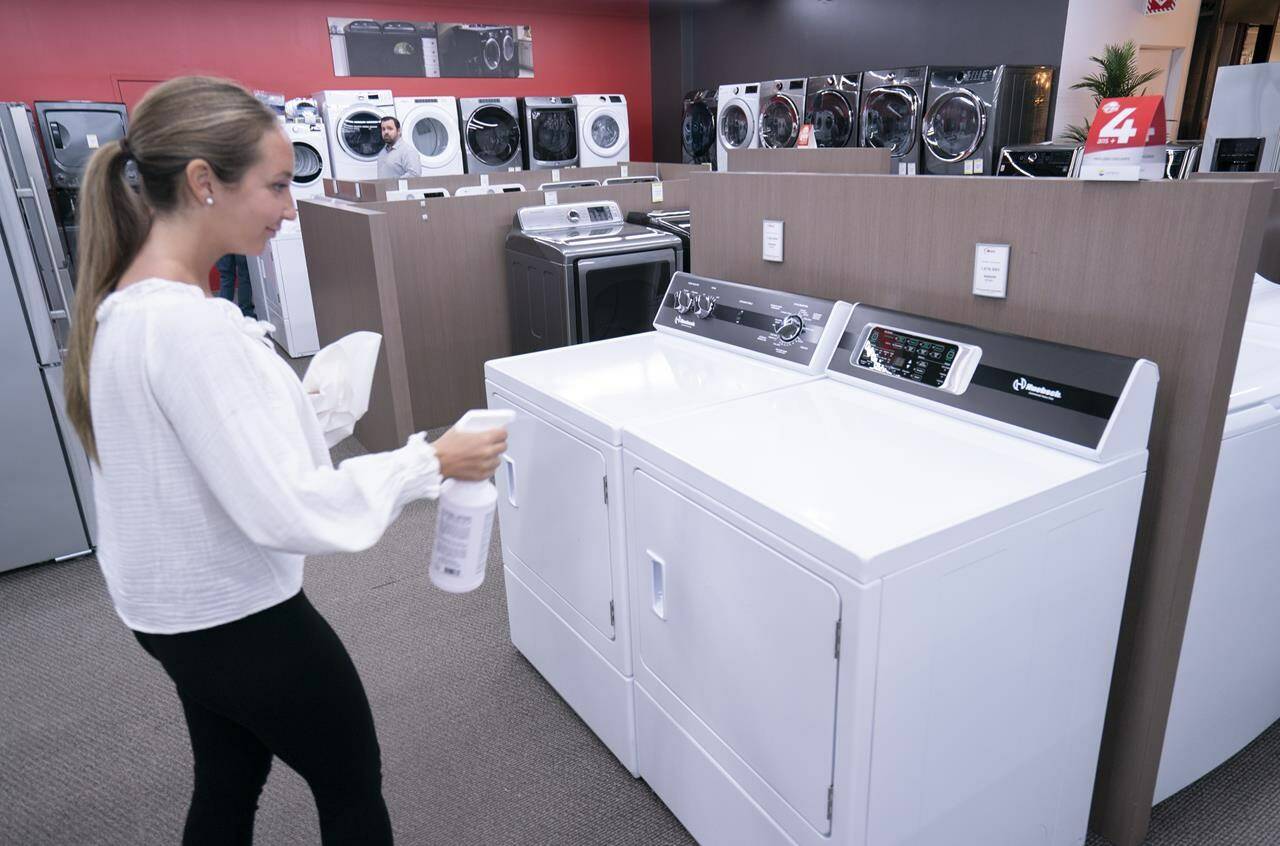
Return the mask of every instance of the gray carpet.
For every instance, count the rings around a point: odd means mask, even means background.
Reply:
[[[633,779],[510,644],[496,537],[486,583],[474,593],[455,597],[432,588],[425,574],[435,505],[419,502],[407,510],[379,544],[367,553],[312,558],[307,565],[306,591],[345,641],[368,689],[383,750],[386,794],[398,843],[449,846],[520,844],[673,846],[694,842],[642,781]],[[87,558],[27,568],[0,577],[0,844],[177,844],[191,785],[190,754],[178,702],[164,673],[138,646],[112,611],[96,562]],[[1156,808],[1149,842],[1152,846],[1280,844],[1280,728],[1274,727],[1227,765]],[[319,841],[314,805],[304,781],[277,761],[261,801],[256,843],[313,844]],[[335,449],[335,459],[362,451],[353,440]]]

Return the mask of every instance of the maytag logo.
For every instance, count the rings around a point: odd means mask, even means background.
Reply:
[[[1019,377],[1013,381],[1012,386],[1013,390],[1018,393],[1023,393],[1043,399],[1055,401],[1062,399],[1062,394],[1060,390],[1040,386],[1030,382],[1024,377]]]
[[[674,319],[674,323],[678,326],[686,328],[695,328],[697,324],[691,320],[677,316]]]

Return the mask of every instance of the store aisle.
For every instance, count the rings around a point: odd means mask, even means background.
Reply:
[[[694,842],[641,781],[633,780],[509,642],[497,546],[490,553],[490,577],[480,590],[457,598],[430,587],[425,565],[434,513],[432,502],[409,508],[378,546],[366,553],[310,559],[306,591],[344,639],[368,688],[383,748],[386,793],[398,842],[415,846],[503,846],[519,844],[676,846]],[[170,844],[178,841],[190,786],[190,754],[178,704],[163,673],[135,644],[112,612],[98,569],[91,558],[25,569],[0,578],[0,797],[0,841],[47,844]],[[1280,843],[1280,724],[1219,770],[1156,808],[1148,843],[1153,846],[1243,846]],[[277,762],[260,803],[256,841],[274,846],[318,843],[314,804],[302,779]],[[351,439],[334,450],[337,459],[363,451]]]

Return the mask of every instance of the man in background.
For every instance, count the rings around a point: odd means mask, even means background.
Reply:
[[[377,178],[384,179],[414,177],[421,175],[421,161],[418,151],[402,137],[400,122],[395,116],[382,117],[380,124],[381,135],[386,147],[377,155]]]
[[[228,254],[217,260],[216,266],[220,282],[219,296],[225,299],[234,301],[238,304],[244,316],[256,319],[251,282],[249,275],[247,259],[244,255]]]

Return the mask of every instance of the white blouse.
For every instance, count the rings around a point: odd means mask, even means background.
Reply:
[[[208,297],[196,285],[151,278],[109,295],[97,311],[98,326],[90,366],[90,405],[100,463],[92,467],[99,528],[98,559],[119,617],[133,630],[159,634],[192,631],[234,621],[290,598],[301,589],[304,555],[366,549],[374,544],[409,501],[438,495],[441,479],[436,454],[420,432],[398,450],[350,458],[334,469],[313,409],[294,371],[271,350],[264,323],[245,318],[229,300]]]

